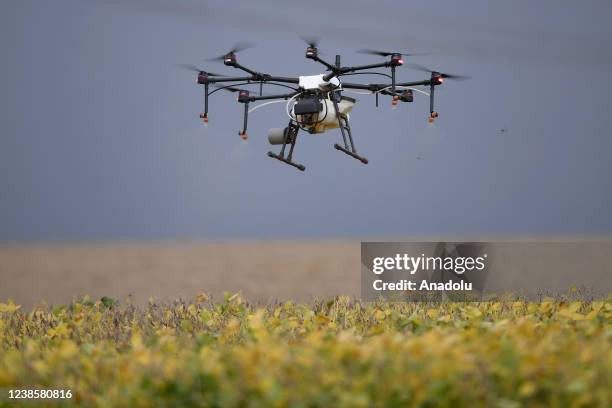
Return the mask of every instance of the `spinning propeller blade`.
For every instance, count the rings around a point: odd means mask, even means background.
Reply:
[[[326,54],[318,50],[318,47],[320,42],[319,37],[313,36],[300,36],[301,39],[307,44],[309,48],[313,48],[317,49],[317,53],[320,55],[324,55]]]
[[[411,62],[411,63],[407,64],[412,68],[423,72],[427,72],[431,74],[438,74],[443,78],[447,79],[460,80],[466,80],[472,78],[468,76],[457,75],[439,72],[439,71],[432,70],[422,65]]]
[[[184,69],[195,72],[202,73],[203,73],[209,76],[224,76],[226,75],[214,73],[213,72],[205,71],[199,68],[192,64],[179,64],[178,66]]]
[[[313,48],[317,48],[319,43],[319,38],[314,36],[300,36],[300,37],[308,46]]]
[[[255,44],[243,42],[239,42],[235,44],[233,48],[224,54],[220,56],[209,59],[206,60],[209,61],[219,61],[224,60],[226,56],[231,54],[235,54],[246,49],[253,47]]]
[[[428,54],[422,53],[413,53],[398,51],[391,52],[387,51],[374,50],[370,49],[361,49],[356,51],[358,53],[373,55],[376,55],[384,57],[390,56],[394,54],[400,54],[404,56],[415,56],[426,55]]]

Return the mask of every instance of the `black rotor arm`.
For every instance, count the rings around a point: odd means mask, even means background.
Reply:
[[[350,67],[332,67],[331,72],[327,74],[323,77],[323,80],[328,81],[335,76],[340,76],[344,74],[352,73],[365,70],[377,68],[383,68],[396,66],[395,64],[389,61],[380,63]]]
[[[361,84],[342,82],[342,88],[349,89],[368,90],[372,92],[378,92],[386,88],[392,87],[392,83],[384,84]],[[432,84],[433,80],[425,80],[423,81],[406,82],[396,83],[395,86],[405,87],[424,86],[428,86]],[[434,85],[438,85],[437,81]]]
[[[322,59],[317,56],[319,55],[315,55],[308,57],[308,58],[320,63],[330,70],[333,71],[337,68],[333,65]]]
[[[236,62],[233,66],[233,67],[241,70],[248,73],[252,75],[252,80],[258,82],[265,82],[269,81],[272,76],[271,75],[255,71],[251,69],[241,65],[237,63]]]
[[[296,92],[284,94],[271,95],[257,96],[249,96],[248,99],[249,102],[253,102],[263,100],[282,99],[286,100],[291,98],[300,93],[302,92],[300,91],[296,91]]]
[[[435,87],[443,83],[434,77],[430,79],[421,81],[393,83],[389,84],[368,84],[342,83],[342,87],[345,89],[350,89],[367,90],[376,94],[376,106],[378,106],[378,94],[380,93],[385,95],[389,95],[393,97],[392,105],[395,106],[398,100],[402,98],[402,94],[396,90],[396,87],[405,87],[428,86],[430,89],[429,100],[430,98],[430,109],[429,122],[431,123],[438,117],[438,113],[434,109],[434,97]]]
[[[209,83],[239,82],[274,82],[294,84],[299,84],[299,79],[297,78],[286,77],[274,76],[267,74],[255,73],[255,75],[242,77],[209,77],[205,80]]]

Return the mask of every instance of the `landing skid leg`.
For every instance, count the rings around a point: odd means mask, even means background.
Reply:
[[[268,156],[276,159],[292,166],[300,170],[301,171],[305,171],[305,166],[301,164],[295,163],[292,159],[293,153],[297,139],[297,135],[300,127],[291,120],[286,131],[286,136],[281,149],[280,154],[276,154],[271,151],[268,152]],[[285,158],[285,151],[288,143],[290,147],[288,155]]]
[[[358,154],[343,147],[338,144],[334,144],[334,148],[345,153],[346,154],[360,161],[364,164],[368,164],[368,159],[362,156],[358,155]]]
[[[337,100],[340,97],[339,94],[334,94],[331,98],[338,121],[341,133],[343,140],[344,147],[338,144],[334,144],[334,148],[360,161],[364,164],[368,164],[368,160],[364,157],[359,155],[356,150],[353,139],[348,119],[346,115],[340,113]]]

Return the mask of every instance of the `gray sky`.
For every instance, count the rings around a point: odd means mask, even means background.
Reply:
[[[57,0],[51,1],[4,1],[0,18],[0,89],[0,241],[45,240],[235,237],[318,237],[435,234],[612,232],[611,135],[609,129],[611,84],[607,76],[612,65],[611,2],[538,1],[402,2],[391,1],[363,2],[241,2]],[[386,98],[377,110],[372,97],[360,96],[350,120],[358,149],[371,161],[367,167],[332,148],[341,139],[337,130],[320,135],[303,135],[296,149],[296,160],[307,167],[305,174],[268,157],[267,129],[287,125],[283,105],[262,108],[250,117],[250,141],[245,145],[238,137],[242,108],[229,93],[213,97],[208,129],[199,122],[202,94],[192,73],[177,68],[177,64],[194,63],[213,71],[232,72],[221,64],[204,62],[205,58],[219,55],[239,40],[260,44],[238,55],[242,63],[278,75],[317,74],[322,68],[306,58],[298,35],[318,35],[328,58],[340,52],[345,64],[372,63],[375,57],[353,53],[364,47],[432,52],[414,61],[445,71],[473,76],[469,82],[446,82],[437,94],[438,123],[427,125],[428,101],[422,97],[393,111]],[[404,68],[399,71],[400,80],[424,79],[421,73]]]

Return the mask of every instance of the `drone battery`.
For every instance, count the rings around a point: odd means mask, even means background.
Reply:
[[[301,115],[314,114],[320,112],[322,108],[322,105],[317,98],[305,98],[298,101],[294,107],[294,113],[297,115]]]

